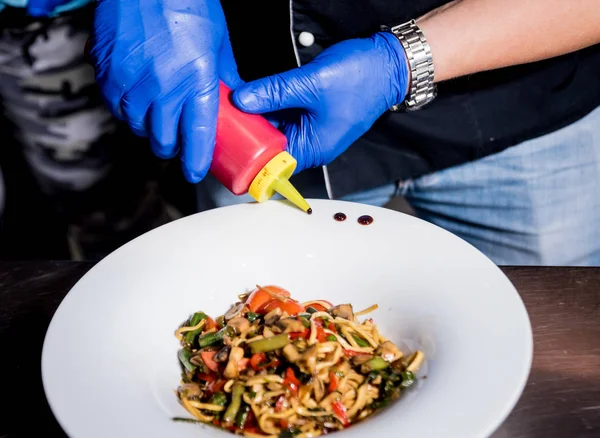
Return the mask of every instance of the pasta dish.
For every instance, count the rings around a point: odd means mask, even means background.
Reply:
[[[289,291],[275,286],[258,287],[251,293],[240,295],[239,300],[224,314],[215,319],[202,312],[193,313],[174,333],[181,344],[178,355],[182,368],[182,380],[176,392],[179,401],[197,422],[208,423],[246,437],[315,437],[343,429],[365,419],[397,398],[416,382],[415,374],[425,360],[422,351],[403,352],[381,334],[371,318],[359,318],[376,309],[377,305],[355,313],[351,304],[334,305],[322,300],[301,303],[291,298]]]

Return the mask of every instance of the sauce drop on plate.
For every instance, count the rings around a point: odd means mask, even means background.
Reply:
[[[340,212],[338,212],[333,216],[336,221],[340,222],[345,221],[347,217],[344,213]]]
[[[358,218],[358,223],[362,225],[368,225],[372,224],[374,220],[373,217],[372,217],[368,215],[363,215]]]

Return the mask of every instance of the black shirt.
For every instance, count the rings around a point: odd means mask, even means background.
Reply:
[[[439,84],[438,96],[430,105],[414,113],[385,113],[373,127],[327,168],[334,197],[422,175],[480,158],[563,127],[586,115],[600,104],[600,44],[587,49],[548,60],[468,76]],[[377,32],[382,24],[396,25],[417,17],[448,2],[443,0],[290,0],[263,0],[259,1],[223,0],[234,51],[242,79],[249,80],[280,72],[309,62],[324,49],[342,40],[364,36]],[[315,37],[315,43],[306,48],[297,42],[301,32],[310,32]]]

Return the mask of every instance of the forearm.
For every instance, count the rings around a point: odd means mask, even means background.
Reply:
[[[458,0],[423,16],[417,20],[431,47],[435,70],[436,82],[483,71],[541,60],[565,54],[600,42],[600,6],[597,0]]]

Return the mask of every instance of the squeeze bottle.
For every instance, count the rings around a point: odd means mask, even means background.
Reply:
[[[311,215],[312,210],[306,201],[289,181],[297,165],[296,161],[286,150],[287,138],[262,116],[245,113],[234,107],[230,100],[231,91],[224,83],[220,82],[220,94],[215,147],[210,172],[215,178],[235,195],[241,195],[247,193],[258,202],[266,201],[277,192],[289,201]]]

